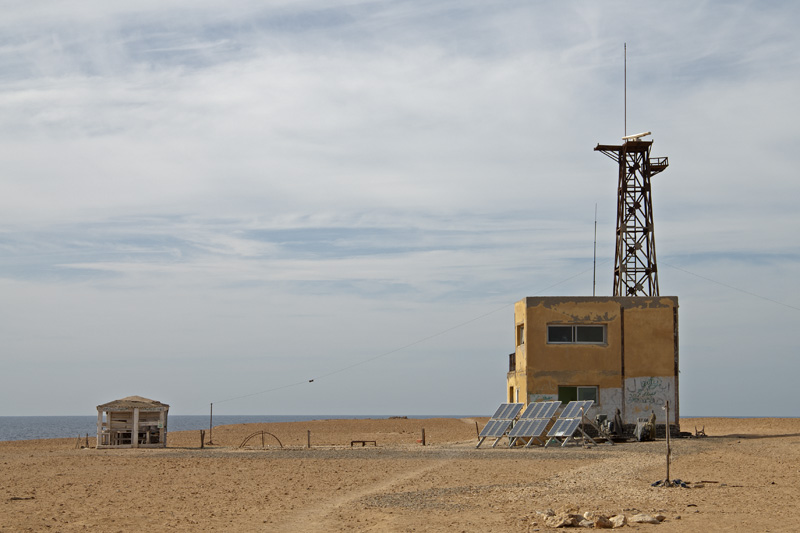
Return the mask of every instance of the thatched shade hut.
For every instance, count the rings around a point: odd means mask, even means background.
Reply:
[[[138,396],[132,396],[97,406],[98,415],[97,426],[97,448],[111,448],[166,447],[167,435],[167,418],[169,406],[160,402]]]

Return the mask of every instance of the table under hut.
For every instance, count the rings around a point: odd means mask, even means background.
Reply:
[[[153,400],[137,396],[131,396],[122,399],[113,401],[97,406],[98,415],[97,424],[97,448],[136,448],[140,447],[151,448],[166,447],[167,437],[167,420],[169,405]]]

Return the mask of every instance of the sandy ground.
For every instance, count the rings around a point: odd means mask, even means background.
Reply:
[[[446,531],[450,532],[547,531],[540,511],[568,509],[608,514],[662,513],[666,518],[662,523],[629,525],[623,529],[662,531],[800,531],[796,511],[800,497],[800,419],[707,419],[683,420],[684,432],[705,427],[708,438],[672,439],[671,477],[690,482],[690,488],[658,488],[650,484],[666,476],[665,441],[611,445],[508,449],[505,438],[494,450],[486,443],[476,450],[476,421],[481,428],[487,419],[342,420],[216,427],[212,435],[214,445],[199,449],[199,431],[171,433],[167,449],[112,450],[76,449],[74,439],[0,442],[0,531],[361,531]],[[238,448],[245,437],[260,430],[275,435],[251,439],[249,447]],[[378,446],[349,446],[354,439],[376,440]],[[426,447],[420,443],[422,428],[426,430]],[[312,449],[305,448],[310,430]]]

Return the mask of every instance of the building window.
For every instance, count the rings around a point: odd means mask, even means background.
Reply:
[[[516,327],[516,345],[519,346],[524,345],[525,340],[524,335],[524,324],[518,324]]]
[[[606,344],[606,325],[548,325],[547,342],[550,344]]]
[[[565,404],[571,401],[593,400],[595,404],[599,404],[599,395],[597,386],[558,386],[558,400]]]

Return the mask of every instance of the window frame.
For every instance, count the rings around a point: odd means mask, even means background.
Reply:
[[[525,342],[525,322],[516,325],[516,346],[524,346]]]
[[[607,345],[607,324],[548,324],[546,342],[547,344],[566,345]],[[602,341],[594,341],[578,340],[578,334],[579,328],[602,328],[603,337]],[[566,340],[562,341],[556,340],[551,340],[551,328],[571,328],[571,340]]]
[[[568,401],[561,400],[561,389],[575,389],[575,398],[579,401],[588,399],[586,398],[581,399],[580,396],[581,389],[593,389],[595,393],[594,404],[595,406],[600,405],[600,401],[599,386],[591,385],[558,385],[558,391],[557,398],[564,404],[569,403],[569,399]]]

